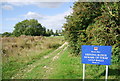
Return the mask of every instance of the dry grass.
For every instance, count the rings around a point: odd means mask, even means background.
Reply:
[[[43,56],[47,53],[53,50],[54,50],[64,43],[63,37],[51,37],[35,36],[22,36],[18,37],[2,37],[0,41],[2,45],[1,51],[2,49],[2,54],[3,70],[3,77],[5,77],[5,76],[9,78],[11,76],[8,76],[13,74],[10,74],[16,72],[19,68],[24,67],[22,66],[30,63],[28,62],[32,62],[36,60],[34,59],[38,59]]]
[[[2,57],[4,58],[5,56],[5,59],[9,57],[15,57],[13,58],[17,57],[17,59],[20,55],[20,57],[24,57],[28,56],[26,52],[32,51],[37,52],[35,51],[40,51],[41,49],[41,51],[45,49],[57,48],[59,46],[64,42],[60,40],[64,40],[63,39],[55,37],[50,37],[34,36],[21,36],[19,37],[5,37],[1,38],[2,40],[2,53],[3,51]]]

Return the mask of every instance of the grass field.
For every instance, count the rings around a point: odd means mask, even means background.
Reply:
[[[26,36],[22,36],[20,37],[8,37],[2,38],[2,52],[3,50],[2,59],[2,78],[4,79],[8,79],[12,78],[13,75],[17,75],[16,74],[20,69],[24,69],[25,68],[29,65],[40,59],[44,56],[50,53],[56,49],[61,45],[65,42],[64,41],[63,37],[38,37],[40,36],[36,37]]]
[[[4,79],[82,79],[82,68],[83,64],[81,62],[81,55],[75,56],[69,53],[68,45],[67,42],[65,42],[63,37],[24,37],[20,37],[18,38],[14,38],[14,41],[12,40],[13,38],[3,38],[3,46],[2,50],[4,50],[3,54],[2,55],[3,64],[2,77]],[[105,65],[96,65],[86,64],[86,79],[104,79],[105,77]],[[119,63],[114,63],[113,61],[112,65],[109,66],[109,74],[108,79],[120,79],[120,69]],[[6,39],[8,40],[5,40]]]
[[[57,78],[62,79],[82,79],[82,69],[83,63],[82,65],[80,56],[74,56],[70,55],[68,50],[65,51],[61,54],[60,59],[59,59],[53,63],[54,64],[50,66],[54,66],[55,69],[52,71],[54,71],[52,75],[51,73],[48,78],[55,79],[59,79]],[[84,78],[89,79],[105,79],[105,65],[96,65],[86,64],[86,77]],[[109,74],[108,79],[117,79],[119,78],[120,80],[120,77],[119,64],[113,64],[109,66]]]

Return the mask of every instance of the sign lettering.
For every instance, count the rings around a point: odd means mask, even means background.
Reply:
[[[111,51],[112,47],[110,46],[101,46],[87,45],[82,45],[82,63],[87,64],[91,64],[104,65],[111,65]]]

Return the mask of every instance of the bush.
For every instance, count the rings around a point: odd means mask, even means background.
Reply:
[[[3,36],[8,37],[12,35],[12,34],[13,33],[5,32],[2,34],[2,37],[5,37]]]
[[[113,51],[112,58],[112,63],[117,64],[115,63],[120,63],[120,46],[115,46],[114,48],[113,46],[112,53]]]
[[[50,43],[49,48],[53,48],[56,49],[62,44],[51,44]]]
[[[64,24],[65,32],[64,30],[64,35],[69,43],[69,48],[71,49],[71,53],[73,53],[77,55],[79,55],[81,47],[81,45],[107,45],[114,46],[114,45],[119,43],[120,37],[119,32],[120,34],[118,11],[119,11],[118,9],[119,3],[91,3],[93,2],[89,3],[75,2],[74,6],[73,7],[73,12],[72,14],[66,17],[66,23]],[[111,8],[111,10],[108,9]],[[115,52],[114,50],[113,53]],[[114,15],[113,13],[114,11]],[[116,49],[117,51],[117,48]]]

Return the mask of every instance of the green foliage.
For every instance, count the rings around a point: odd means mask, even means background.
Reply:
[[[88,26],[87,30],[86,31],[88,38],[96,41],[97,44],[102,45],[113,45],[119,42],[119,39],[118,39],[120,36],[119,34],[120,30],[119,26],[119,22],[115,21],[118,20],[117,16],[113,16],[113,14],[109,14],[113,12],[106,11],[104,11],[110,7],[112,8],[112,7],[116,4],[110,3],[108,4],[112,4],[111,6],[105,5],[108,3],[104,3],[104,5],[101,5],[105,7],[104,8],[102,7],[101,10],[103,11],[102,15],[94,19],[94,23],[92,25]],[[117,13],[118,11],[116,10],[115,12]],[[115,7],[113,8],[114,10],[115,8]],[[94,44],[93,42],[92,44]]]
[[[52,29],[47,29],[40,24],[37,20],[33,19],[27,20],[27,19],[20,22],[17,23],[14,27],[14,31],[11,33],[6,32],[1,35],[4,36],[8,37],[12,35],[12,36],[16,36],[17,37],[22,35],[37,36],[52,36],[50,35],[58,36],[62,33],[61,32],[60,30],[56,30],[55,34]]]
[[[58,36],[59,34],[58,30],[56,30],[55,35]]]
[[[59,30],[56,30],[54,34],[56,36],[61,36],[63,31]]]
[[[61,45],[59,44],[51,44],[50,43],[49,48],[53,48],[56,49]]]
[[[120,45],[114,45],[112,49],[113,50],[112,59],[112,63],[113,63],[115,64],[120,63]]]
[[[50,36],[54,34],[53,30],[51,29],[52,30],[48,29],[47,28],[46,35],[46,36]]]
[[[92,23],[93,23],[93,19],[98,16],[102,14],[101,13],[97,11],[100,11],[99,8],[101,5],[100,3],[82,3],[76,2],[73,7],[73,13],[67,17],[66,16],[67,23],[64,24],[65,31],[65,35],[69,42],[71,43],[69,43],[70,45],[71,50],[72,48],[72,52],[78,54],[80,49],[80,45],[85,44],[86,44],[87,38],[86,30],[88,26]]]
[[[75,2],[73,8],[73,13],[70,15],[66,17],[66,21],[67,21],[64,25],[65,30],[64,33],[66,39],[68,40],[69,44],[69,48],[71,49],[71,53],[77,54],[78,55],[80,53],[81,45],[110,45],[112,46],[116,44],[120,43],[120,30],[118,13],[119,9],[118,7],[120,4],[120,3],[115,2],[107,3],[99,3],[101,2],[93,3],[89,3]]]
[[[1,35],[4,37],[4,36],[7,37],[11,36],[12,34],[13,33],[5,32]]]
[[[60,36],[62,32],[60,31],[62,30],[56,30],[54,33],[52,29],[50,30],[51,29],[47,29],[46,32],[46,36],[51,36],[52,35],[56,36]]]
[[[38,21],[34,19],[29,19],[31,20],[25,20],[20,22],[16,24],[14,28],[16,29],[13,31],[13,33],[15,36],[26,35],[36,36],[45,35],[45,31],[46,31],[45,27],[41,27],[43,26],[39,23],[38,22]]]

